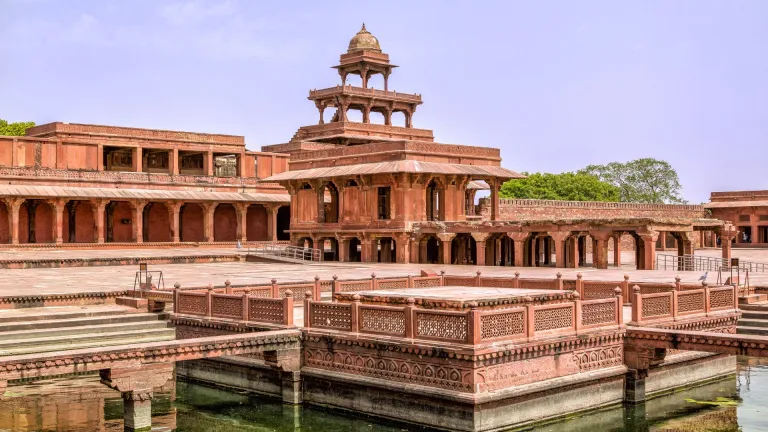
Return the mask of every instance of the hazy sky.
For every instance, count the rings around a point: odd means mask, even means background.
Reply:
[[[425,103],[415,113],[413,126],[434,129],[437,142],[501,147],[504,167],[520,171],[562,172],[578,169],[588,164],[651,157],[668,160],[680,173],[684,197],[695,203],[706,201],[712,190],[768,189],[768,42],[768,1],[667,1],[358,1],[264,1],[198,0],[192,1],[0,0],[0,119],[41,122],[62,121],[245,135],[249,149],[288,141],[299,126],[317,123],[317,110],[306,98],[309,89],[335,86],[340,78],[332,68],[363,21],[398,67],[390,78],[390,89],[421,94]]]

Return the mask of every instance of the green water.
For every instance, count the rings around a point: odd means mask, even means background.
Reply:
[[[714,431],[719,432],[768,432],[768,362],[740,358],[738,374],[721,380],[654,399],[639,407],[615,407],[525,429],[540,432],[600,432],[607,431],[670,432]],[[308,406],[290,407],[271,399],[202,386],[179,381],[176,388],[176,399],[172,402],[169,394],[158,394],[153,401],[153,430],[185,432],[235,432],[331,431],[370,432],[423,431],[427,429],[381,421]],[[0,403],[0,432],[25,432],[38,431],[75,432],[122,431],[122,398],[99,383],[97,377],[79,377],[74,379],[57,378],[18,386],[11,385]]]

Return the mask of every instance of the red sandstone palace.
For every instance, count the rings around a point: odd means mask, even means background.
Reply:
[[[141,243],[166,244],[271,241],[287,240],[324,249],[325,259],[343,261],[577,267],[584,265],[588,249],[593,252],[592,266],[607,268],[610,243],[616,264],[620,263],[622,238],[631,242],[639,269],[653,269],[656,249],[668,247],[667,236],[680,255],[692,253],[694,246],[716,246],[718,235],[722,241],[724,257],[730,255],[730,240],[738,235],[731,225],[710,217],[702,206],[559,202],[499,199],[499,189],[504,182],[524,176],[501,166],[500,149],[436,143],[431,130],[413,128],[414,113],[422,101],[421,95],[389,90],[393,65],[375,37],[362,26],[335,67],[342,81],[339,86],[310,91],[309,98],[319,110],[319,124],[299,128],[289,143],[265,146],[262,152],[246,151],[244,137],[64,123],[49,123],[26,130],[26,137],[0,137],[0,196],[6,205],[0,211],[0,242],[11,244],[91,244],[121,246]],[[369,79],[378,73],[384,77],[384,89],[369,88]],[[490,196],[475,204],[476,190],[490,190]],[[349,121],[348,110],[361,112],[362,122]],[[346,79],[351,75],[361,76],[361,86],[352,86]],[[393,126],[393,115],[403,115],[404,126]],[[371,123],[372,112],[383,116],[384,124]],[[325,122],[325,110],[334,110],[330,122]]]

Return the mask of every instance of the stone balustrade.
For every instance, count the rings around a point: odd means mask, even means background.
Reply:
[[[681,291],[675,290],[652,293],[642,293],[640,286],[633,286],[632,325],[658,324],[664,322],[676,321],[691,316],[706,316],[738,313],[737,293],[736,288],[731,286],[715,287],[706,287]]]
[[[186,291],[174,290],[174,313],[181,315],[196,316],[210,318],[220,318],[236,320],[247,322],[261,322],[289,326],[293,326],[293,293],[289,290],[284,290],[284,297],[280,299],[249,296],[249,290],[245,289],[239,294],[217,293],[210,287],[205,292],[195,291]]]

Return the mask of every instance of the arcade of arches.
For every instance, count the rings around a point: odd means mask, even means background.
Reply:
[[[289,240],[290,208],[286,205],[239,202],[232,203],[202,202],[119,200],[30,199],[18,197],[5,198],[0,208],[0,243],[20,244],[33,243],[153,243],[263,241]]]

